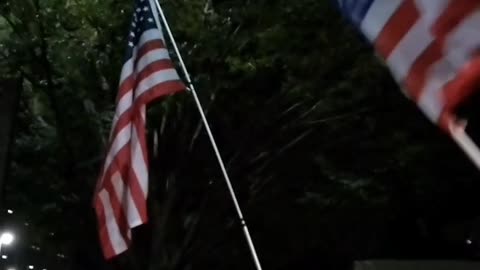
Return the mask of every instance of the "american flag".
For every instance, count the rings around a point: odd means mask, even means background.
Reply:
[[[95,195],[94,203],[99,225],[100,242],[106,258],[111,258],[127,250],[131,241],[131,229],[147,222],[147,211],[146,200],[148,192],[148,166],[145,124],[146,120],[146,105],[156,99],[186,89],[179,77],[169,56],[153,0],[136,0],[128,38],[128,44],[125,61],[122,69],[119,88],[107,155],[99,178]]]
[[[405,94],[418,104],[421,109],[429,119],[448,131],[448,125],[458,120],[455,111],[459,105],[471,96],[475,90],[480,90],[480,0],[337,0],[341,9],[349,18],[352,22],[374,46],[379,55],[383,58],[397,82],[401,85]]]

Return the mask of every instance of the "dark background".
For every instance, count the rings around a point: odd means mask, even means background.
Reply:
[[[476,260],[480,257],[479,172],[448,136],[426,119],[412,102],[406,99],[371,50],[327,1],[302,0],[290,1],[222,1],[186,0],[163,2],[166,12],[199,92],[237,192],[261,260],[265,269],[351,269],[354,260],[373,259],[431,259]],[[16,233],[16,243],[1,250],[9,258],[0,260],[0,267],[14,266],[19,270],[31,265],[40,269],[254,269],[246,244],[217,164],[190,95],[185,92],[151,105],[148,119],[151,185],[149,203],[150,223],[135,231],[133,248],[126,254],[107,264],[101,256],[91,201],[108,135],[131,8],[131,1],[53,0],[0,1],[0,79],[21,78],[20,100],[16,116],[1,213],[3,229]],[[461,111],[471,119],[468,131],[478,142],[480,137],[478,95]],[[153,145],[153,132],[159,133],[159,145]]]

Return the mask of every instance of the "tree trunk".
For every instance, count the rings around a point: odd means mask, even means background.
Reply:
[[[17,79],[10,79],[8,80],[0,81],[0,207],[3,203],[3,195],[4,187],[8,173],[7,173],[9,165],[9,154],[11,150],[11,145],[13,130],[13,126],[18,106],[21,88],[21,80]]]

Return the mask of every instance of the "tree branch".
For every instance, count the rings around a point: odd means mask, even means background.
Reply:
[[[56,124],[56,128],[59,139],[61,143],[64,147],[66,154],[66,158],[64,159],[67,176],[72,176],[74,168],[74,152],[72,147],[68,141],[66,133],[66,125],[62,115],[56,94],[54,90],[58,86],[54,83],[53,74],[53,68],[48,58],[49,51],[49,47],[46,40],[46,32],[44,26],[42,22],[43,17],[40,11],[41,8],[38,0],[34,0],[34,4],[37,11],[39,15],[37,22],[39,28],[40,40],[40,61],[44,68],[47,83],[47,87],[45,90],[46,93],[53,110]]]

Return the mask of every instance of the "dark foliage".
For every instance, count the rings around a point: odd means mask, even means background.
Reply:
[[[300,0],[256,1],[164,0],[164,6],[191,72],[229,170],[265,269],[350,269],[353,260],[369,258],[407,258],[476,259],[478,255],[479,174],[449,138],[425,119],[415,106],[403,97],[385,69],[327,1]],[[166,99],[150,107],[148,127],[151,163],[150,223],[136,230],[134,249],[107,265],[101,257],[91,201],[109,130],[124,45],[124,36],[131,6],[129,1],[98,0],[7,0],[0,3],[0,75],[3,79],[20,75],[24,80],[14,140],[11,166],[2,213],[13,208],[14,215],[2,215],[3,225],[14,229],[19,236],[17,243],[4,251],[9,254],[8,264],[17,264],[19,269],[28,264],[53,269],[254,269],[221,174],[190,95],[186,92]],[[158,145],[153,144],[154,133],[159,135]],[[474,123],[472,132],[478,134]]]

